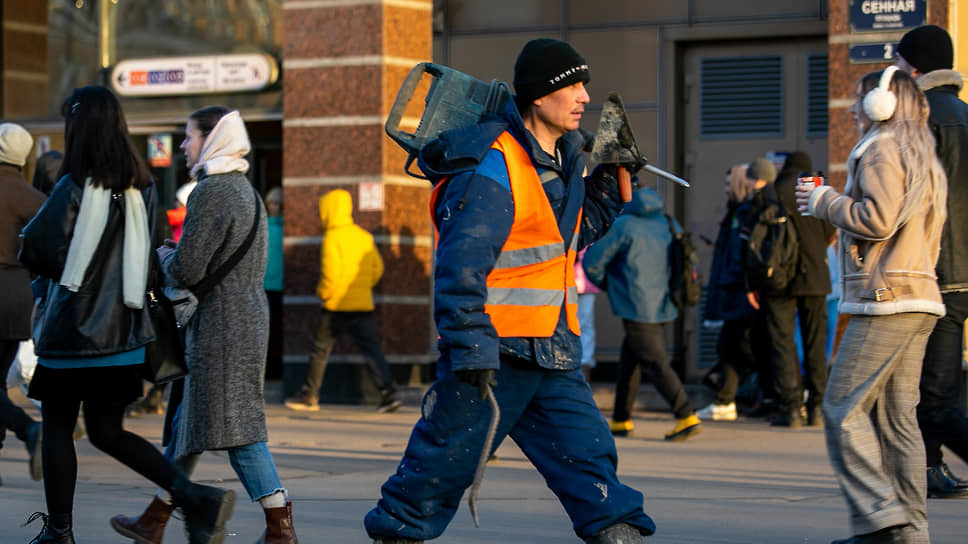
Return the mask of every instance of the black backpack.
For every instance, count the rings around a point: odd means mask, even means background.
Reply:
[[[798,265],[799,245],[796,230],[792,220],[782,204],[772,201],[762,211],[752,225],[744,229],[742,235],[747,241],[747,249],[744,263],[749,286],[754,290],[768,293],[783,291],[797,273]]]
[[[672,239],[668,249],[670,272],[669,282],[670,296],[674,304],[679,308],[696,305],[700,302],[702,282],[698,267],[698,257],[691,235],[688,231],[676,229],[675,221],[666,213],[665,216]]]

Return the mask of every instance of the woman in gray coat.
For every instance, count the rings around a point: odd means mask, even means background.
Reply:
[[[268,339],[268,305],[262,283],[267,260],[267,225],[264,205],[245,175],[249,164],[243,157],[251,148],[240,113],[213,105],[190,115],[182,145],[191,174],[198,182],[187,203],[188,211],[179,243],[169,241],[158,250],[167,283],[184,288],[196,287],[231,257],[248,236],[257,217],[259,221],[250,247],[218,284],[199,298],[197,309],[186,326],[186,350],[189,374],[185,382],[183,400],[174,423],[174,438],[168,452],[178,468],[189,475],[205,450],[227,450],[232,466],[252,500],[260,502],[265,510],[267,529],[257,543],[298,543],[292,527],[291,509],[268,448],[264,408],[263,380]],[[117,516],[111,520],[115,530],[140,542],[159,542],[172,507],[161,492],[140,518]]]

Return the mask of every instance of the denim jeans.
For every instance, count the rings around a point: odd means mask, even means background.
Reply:
[[[265,442],[257,442],[241,446],[228,448],[230,463],[253,502],[279,491],[286,492],[282,485],[272,456]],[[200,459],[201,454],[192,454],[176,459],[172,459],[174,448],[174,438],[167,447],[164,454],[166,459],[173,463],[177,470],[187,477],[191,476]],[[179,405],[172,422],[172,428],[177,428],[181,409]],[[172,432],[173,437],[177,434]]]

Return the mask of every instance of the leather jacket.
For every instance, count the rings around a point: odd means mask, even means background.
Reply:
[[[937,141],[937,153],[948,178],[948,198],[947,202],[948,218],[941,241],[941,250],[936,268],[940,288],[943,293],[950,292],[968,291],[968,105],[957,97],[964,84],[961,75],[953,70],[935,70],[919,77],[917,83],[924,92],[930,107],[929,125]]]
[[[84,189],[74,181],[70,175],[66,175],[56,185],[48,200],[23,231],[24,238],[20,259],[34,274],[50,279],[45,298],[37,306],[34,327],[35,352],[40,356],[51,358],[85,356],[91,357],[125,352],[139,347],[154,339],[154,332],[147,314],[147,306],[139,310],[127,308],[124,304],[121,286],[123,270],[122,247],[124,227],[124,200],[120,194],[113,195],[104,232],[78,292],[71,292],[59,284],[64,267]],[[152,185],[143,191],[152,242],[155,238],[156,190]]]

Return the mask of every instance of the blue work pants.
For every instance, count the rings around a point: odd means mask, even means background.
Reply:
[[[656,529],[653,520],[643,512],[643,494],[618,482],[616,445],[580,370],[547,370],[517,359],[503,358],[494,391],[501,413],[492,451],[496,450],[506,436],[510,436],[541,474],[568,514],[579,537],[586,538],[616,523],[627,523],[650,535]],[[398,538],[429,540],[440,536],[457,511],[462,494],[472,482],[492,415],[488,401],[479,399],[477,388],[457,380],[449,373],[434,383],[424,397],[421,418],[414,427],[404,456],[396,472],[382,487],[382,498],[365,518],[365,527],[371,538]]]

